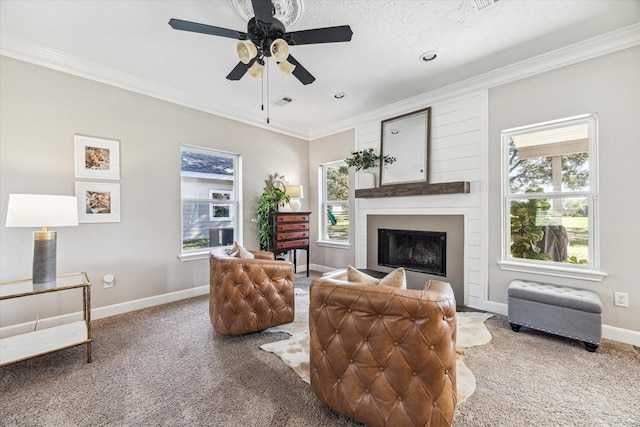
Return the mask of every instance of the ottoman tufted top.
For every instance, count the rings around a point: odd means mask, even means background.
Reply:
[[[527,282],[519,280],[513,280],[508,287],[508,297],[526,300],[588,312],[595,313],[602,313],[602,303],[599,297],[592,291],[556,285],[531,282]]]

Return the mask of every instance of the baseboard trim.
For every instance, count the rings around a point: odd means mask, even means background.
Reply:
[[[626,343],[639,347],[640,347],[640,332],[616,327],[608,325],[602,325],[602,334],[603,338]]]
[[[209,294],[209,285],[198,287],[154,296],[96,308],[91,310],[92,320],[97,320],[139,310],[182,300],[198,296]],[[23,323],[0,328],[0,338],[3,338],[33,331],[37,327],[39,329],[44,329],[75,321],[82,320],[82,312],[75,312],[57,316]]]
[[[507,316],[508,312],[508,308],[507,304],[490,301],[484,301],[483,303],[483,307],[473,307],[476,308],[480,308],[487,311]]]
[[[98,308],[92,310],[92,319],[95,320],[135,311],[146,308],[160,305],[178,301],[198,296],[209,294],[209,285],[198,287],[154,296]]]
[[[328,267],[322,265],[314,264],[310,264],[310,270],[315,271],[322,273],[324,273],[337,270],[336,268]]]
[[[208,294],[209,290],[209,285],[179,291],[125,302],[97,308],[91,310],[92,320],[97,320],[160,305]],[[640,332],[607,325],[602,325],[602,337],[604,338],[629,344],[640,347]],[[44,319],[38,321],[38,328],[42,329],[83,319],[81,312],[76,312]],[[0,338],[3,338],[33,331],[36,325],[34,321],[0,328]],[[507,304],[490,301],[485,301],[483,307],[474,307],[494,313],[507,315]],[[333,268],[312,264],[309,269],[323,273],[336,270]]]

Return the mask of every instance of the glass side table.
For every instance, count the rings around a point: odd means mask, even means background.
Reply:
[[[78,288],[82,289],[83,306],[82,319],[43,329],[37,329],[33,331],[0,339],[0,367],[82,344],[87,344],[87,363],[91,363],[91,330],[90,307],[90,291],[91,285],[86,272],[58,275],[55,282],[40,284],[34,284],[30,279],[24,280],[0,283],[0,304],[6,304],[5,300],[17,298],[27,298],[44,293],[59,292]]]

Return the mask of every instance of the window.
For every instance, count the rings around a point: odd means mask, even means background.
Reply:
[[[319,169],[321,188],[321,211],[325,213],[320,216],[320,241],[341,244],[349,244],[349,177],[347,165],[342,161],[322,164]]]
[[[192,255],[207,252],[212,247],[233,245],[234,240],[241,240],[240,232],[241,218],[238,194],[242,194],[239,185],[239,171],[240,155],[199,147],[184,145],[181,148],[181,196],[182,218],[182,242],[181,259],[187,259]]]
[[[500,264],[503,269],[601,281],[604,274],[598,271],[599,265],[597,239],[597,187],[596,170],[597,118],[594,114],[502,131],[502,144],[504,164],[503,183],[503,256]]]

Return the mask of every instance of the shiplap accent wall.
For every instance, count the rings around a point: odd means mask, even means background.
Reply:
[[[438,100],[422,108],[431,106],[431,152],[429,162],[431,183],[459,181],[470,181],[471,194],[437,195],[363,199],[356,199],[356,267],[365,268],[367,260],[367,215],[463,215],[465,232],[464,257],[464,283],[465,305],[485,310],[488,298],[487,283],[487,236],[488,224],[487,203],[487,148],[488,98],[486,90],[453,99]],[[379,152],[380,147],[380,120],[375,120],[357,126],[356,145],[357,150],[372,148]]]

